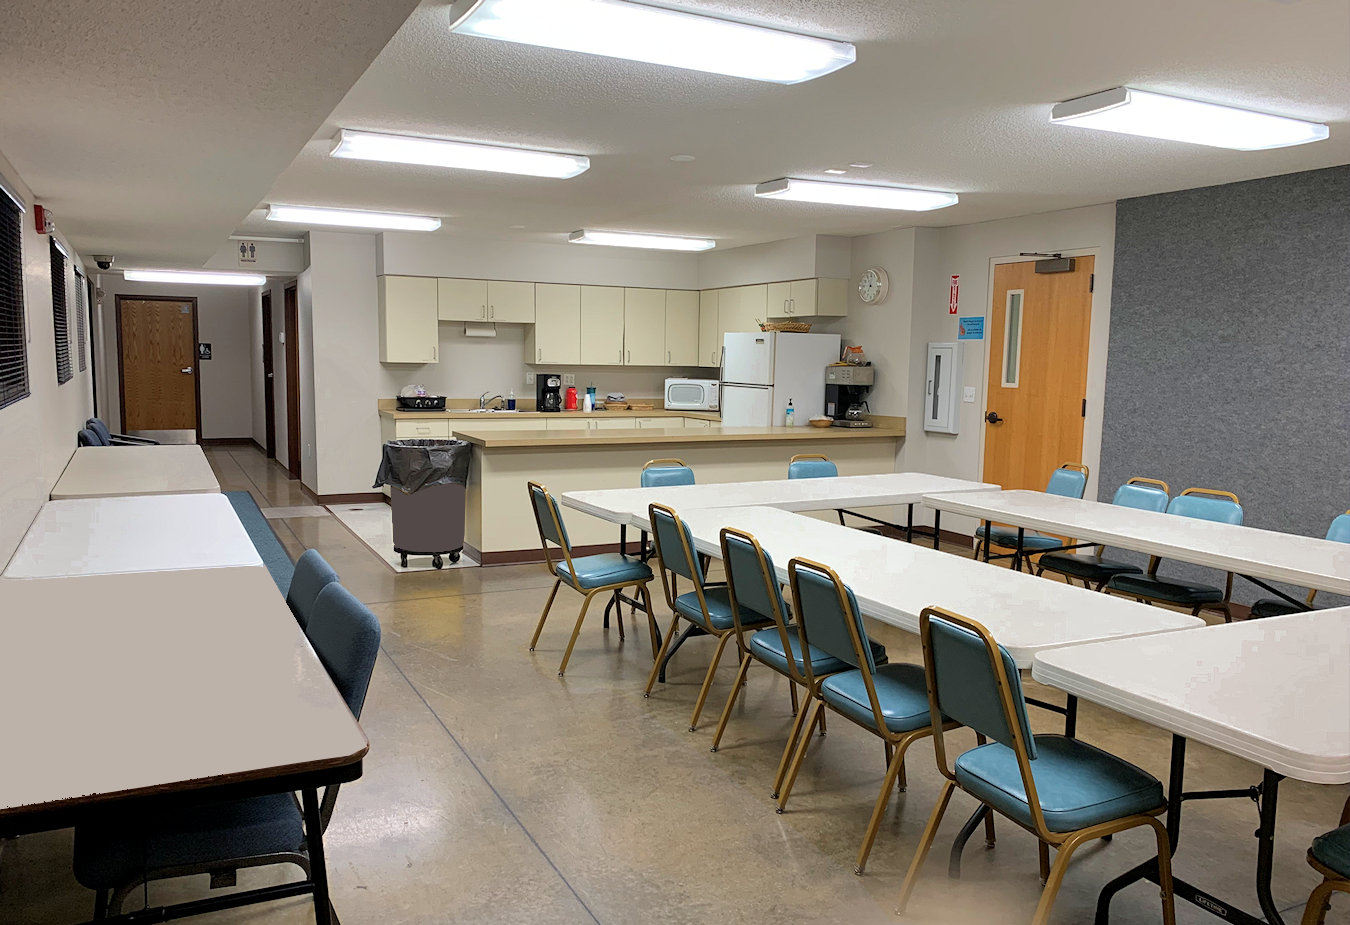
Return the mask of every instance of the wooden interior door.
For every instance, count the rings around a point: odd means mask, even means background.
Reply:
[[[1010,489],[1044,489],[1051,472],[1064,462],[1081,462],[1086,396],[1087,369],[1094,257],[1075,257],[1075,269],[1067,273],[1035,273],[1035,261],[996,265],[989,329],[989,351],[983,480]]]
[[[274,359],[273,342],[273,328],[270,291],[264,291],[261,295],[261,319],[265,428],[265,454],[267,459],[273,459],[276,455]]]
[[[122,430],[129,433],[152,431],[192,430],[199,435],[196,315],[196,298],[138,298],[118,296],[116,303],[120,365],[120,403]]]
[[[293,283],[284,289],[284,338],[287,394],[286,399],[287,414],[288,468],[292,479],[301,478],[300,414],[298,336],[298,307],[296,287]]]

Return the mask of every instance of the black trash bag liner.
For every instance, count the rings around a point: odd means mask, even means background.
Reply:
[[[388,485],[409,494],[429,485],[448,484],[466,485],[472,445],[464,441],[444,439],[405,439],[390,441],[383,444],[381,463],[373,487],[378,488]]]

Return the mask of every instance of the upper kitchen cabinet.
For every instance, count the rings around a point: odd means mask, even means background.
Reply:
[[[438,317],[441,321],[488,321],[488,282],[483,280],[439,278],[435,280],[437,291]]]
[[[719,323],[719,290],[705,290],[699,293],[699,301],[698,366],[707,367],[720,367],[722,341]]]
[[[760,331],[759,323],[767,319],[767,285],[752,285],[719,290],[718,326],[719,330],[719,347],[722,334]]]
[[[847,280],[821,278],[769,284],[767,288],[767,306],[769,316],[782,318],[841,317],[847,314]]]
[[[379,276],[378,281],[378,321],[379,361],[385,363],[427,364],[438,362],[438,334],[437,281],[432,278],[392,276]]]
[[[533,325],[526,340],[526,363],[582,364],[582,287],[576,285],[542,284],[532,285]]]
[[[624,288],[618,287],[582,286],[580,290],[580,303],[581,365],[622,365],[624,361],[624,336],[625,302]]]
[[[487,321],[533,324],[536,320],[536,284],[531,282],[503,281],[487,281]]]
[[[667,290],[665,305],[665,339],[666,364],[676,366],[699,366],[700,304],[700,292],[687,290]]]
[[[662,289],[646,289],[624,288],[624,361],[626,365],[645,366],[657,366],[666,365],[665,328],[666,291]]]

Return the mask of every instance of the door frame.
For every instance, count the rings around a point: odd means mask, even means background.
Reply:
[[[194,376],[195,425],[195,441],[199,446],[202,441],[200,361],[197,356],[197,346],[199,342],[198,323],[198,299],[194,296],[183,297],[159,295],[115,294],[115,321],[117,345],[118,391],[119,425],[122,431],[127,432],[126,424],[122,326],[122,301],[155,301],[191,303],[193,347],[192,348]]]
[[[260,297],[261,311],[263,385],[265,412],[265,459],[276,459],[276,421],[273,336],[274,336],[271,309],[271,291],[265,288]]]
[[[1105,395],[1106,353],[1110,317],[1110,281],[1113,269],[1111,248],[1090,247],[1085,248],[1041,248],[1047,252],[1059,253],[1066,257],[1094,257],[1094,275],[1104,277],[1106,281],[1094,281],[1090,309],[1087,362],[1087,403],[1083,434],[1082,463],[1089,467],[1090,472],[1083,498],[1096,499],[1101,453]],[[984,480],[985,439],[987,432],[983,417],[988,411],[988,382],[991,357],[990,342],[987,338],[981,341],[984,356],[979,387],[981,413],[978,446],[979,479]],[[1034,262],[1037,258],[1017,255],[989,258],[987,288],[984,302],[984,329],[986,333],[992,330],[993,297],[995,290],[995,269],[1002,264]]]
[[[288,451],[287,469],[292,479],[299,480],[301,476],[302,458],[301,454],[298,331],[298,299],[297,282],[293,281],[283,288],[284,323],[283,328],[286,338],[284,345],[285,362],[287,378],[287,429]]]

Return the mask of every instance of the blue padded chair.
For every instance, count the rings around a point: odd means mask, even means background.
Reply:
[[[1036,575],[1040,576],[1046,571],[1064,575],[1071,585],[1075,578],[1083,582],[1084,587],[1100,591],[1114,575],[1138,573],[1144,571],[1136,565],[1103,558],[1104,546],[1099,545],[1093,555],[1059,552],[1048,552],[1039,557]],[[1112,501],[1113,505],[1161,513],[1165,511],[1169,502],[1170,487],[1164,481],[1137,477],[1130,479],[1116,491]]]
[[[1251,606],[1251,618],[1262,618],[1300,612],[1301,608],[1287,601],[1276,598],[1265,598],[1255,601]],[[1325,536],[1328,541],[1350,543],[1350,510],[1344,514],[1339,515],[1333,520]],[[1306,603],[1310,609],[1317,593],[1316,589],[1311,589],[1307,596]]]
[[[696,484],[693,470],[681,460],[673,458],[649,460],[643,467],[640,477],[640,486],[645,488]]]
[[[1066,462],[1053,472],[1047,483],[1045,493],[1079,499],[1083,497],[1089,474],[1088,466],[1078,463]],[[988,542],[990,546],[1011,549],[1017,549],[1018,532],[1016,528],[993,525],[986,536],[986,528],[982,525],[976,529],[975,558],[979,559],[983,543]],[[1024,530],[1022,547],[1028,555],[1055,549],[1063,545],[1061,539],[1031,530]],[[1030,561],[1024,557],[1025,562],[1030,570]]]
[[[816,454],[798,454],[791,457],[788,469],[788,479],[815,478],[829,478],[838,477],[838,467],[824,455]],[[840,525],[846,525],[844,517],[846,511],[842,509],[836,509]]]
[[[720,531],[720,542],[737,644],[741,655],[739,668],[712,742],[711,751],[716,752],[752,661],[759,662],[787,678],[795,720],[781,757],[771,793],[777,797],[801,731],[805,712],[799,709],[796,689],[801,686],[810,696],[814,693],[803,659],[798,629],[788,621],[788,612],[772,559],[752,534],[728,526]],[[807,650],[811,663],[810,674],[817,685],[830,675],[853,667],[814,646]],[[874,662],[879,665],[887,662],[886,648],[868,639]],[[771,620],[770,627],[750,632],[744,628],[748,625],[761,625]]]
[[[87,428],[82,428],[77,433],[77,446],[81,447],[100,446],[107,446],[108,444],[102,441],[97,432]]]
[[[558,670],[558,676],[563,677],[592,599],[598,595],[611,593],[630,586],[635,587],[646,608],[654,653],[657,629],[647,585],[654,577],[650,568],[639,560],[615,552],[574,558],[557,502],[543,485],[532,481],[527,486],[546,565],[555,580],[529,645],[530,652],[534,650],[560,586],[564,584],[584,595],[583,603]],[[618,621],[621,641],[625,637],[622,616]],[[561,554],[555,562],[555,553],[550,544],[556,546]]]
[[[1308,862],[1325,880],[1314,889],[1305,908],[1302,925],[1323,925],[1332,892],[1350,893],[1350,799],[1342,811],[1339,828],[1314,839],[1307,855]]]
[[[94,919],[119,912],[124,898],[148,881],[208,873],[211,889],[233,886],[239,869],[285,863],[298,865],[308,877],[310,868],[302,814],[293,794],[285,793],[198,805],[149,816],[142,810],[111,810],[75,827],[74,872],[79,883],[97,891]],[[378,620],[369,609],[338,583],[329,583],[317,597],[307,635],[314,650],[354,717],[359,719],[378,652],[381,632]],[[334,784],[325,789],[320,805],[321,826],[326,829],[340,789]]]
[[[650,672],[643,697],[649,696],[671,647],[679,621],[683,619],[702,632],[715,637],[718,641],[713,658],[707,670],[690,720],[689,731],[695,731],[727,642],[737,635],[736,620],[732,613],[728,585],[707,582],[702,562],[696,553],[691,532],[673,508],[652,502],[649,506],[649,518],[659,571],[667,604],[673,613],[671,624]],[[742,629],[764,629],[774,624],[771,615],[757,613],[747,622],[742,622]],[[692,590],[679,595],[676,582],[681,577],[691,582]]]
[[[810,660],[804,666],[811,703],[779,800],[777,811],[783,812],[812,739],[811,733],[825,706],[883,739],[887,768],[855,866],[855,873],[862,874],[894,787],[905,788],[904,757],[910,744],[933,733],[934,716],[929,712],[922,666],[911,664],[877,664],[853,593],[829,566],[796,557],[789,562],[788,570],[801,649],[808,652],[818,650],[847,667],[818,680]]]
[[[979,623],[937,608],[925,608],[919,618],[929,705],[934,724],[944,717],[968,727],[976,733],[977,745],[948,763],[945,732],[934,736],[936,762],[945,782],[900,891],[899,912],[904,911],[953,792],[958,788],[1032,833],[1038,839],[1043,890],[1032,925],[1047,923],[1070,859],[1081,844],[1138,826],[1148,826],[1155,834],[1164,923],[1175,923],[1169,842],[1166,830],[1157,817],[1167,809],[1162,784],[1142,769],[1079,740],[1059,735],[1032,735],[1016,663]],[[1057,848],[1053,868],[1049,864],[1049,848]]]
[[[99,445],[110,446],[126,445],[131,446],[160,445],[158,441],[152,439],[121,434],[113,434],[102,420],[97,418],[91,418],[86,421],[85,427],[96,433],[101,441]]]
[[[315,549],[307,549],[296,562],[286,597],[286,601],[301,628],[306,628],[310,620],[316,600],[319,594],[329,583],[338,581],[339,576]]]
[[[1227,572],[1225,588],[1221,589],[1215,586],[1167,580],[1156,575],[1162,560],[1156,556],[1150,559],[1147,574],[1122,574],[1109,579],[1107,589],[1149,604],[1162,603],[1191,608],[1192,615],[1198,615],[1203,608],[1221,608],[1227,622],[1232,622],[1231,599],[1233,572]],[[1236,495],[1227,491],[1189,487],[1169,503],[1166,513],[1239,526],[1243,521],[1243,511]]]

